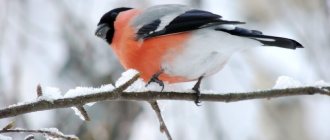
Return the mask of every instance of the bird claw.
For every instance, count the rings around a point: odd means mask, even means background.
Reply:
[[[201,94],[199,89],[200,87],[201,81],[203,78],[203,76],[200,77],[200,79],[199,77],[197,82],[192,89],[193,90],[195,91],[196,98],[194,102],[195,102],[196,106],[201,106],[201,101],[200,100]]]
[[[158,85],[162,87],[161,91],[163,91],[165,86],[163,81],[158,78],[161,73],[157,73],[152,76],[152,77],[145,86],[147,87],[147,86],[153,82],[157,83]]]
[[[199,89],[200,88],[194,87],[195,88],[191,89],[195,91],[196,98],[194,102],[196,105],[197,106],[201,106],[201,102],[200,99],[201,95]]]

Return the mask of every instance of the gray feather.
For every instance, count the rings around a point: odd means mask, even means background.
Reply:
[[[152,22],[155,20],[160,19],[166,15],[175,14],[179,15],[187,11],[193,9],[189,7],[184,5],[174,4],[166,4],[168,5],[163,5],[155,6],[148,8],[142,13],[138,16],[136,17],[132,23],[133,26],[138,27],[139,27]]]

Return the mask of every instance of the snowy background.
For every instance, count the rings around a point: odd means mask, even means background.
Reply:
[[[0,5],[0,108],[19,102],[36,98],[36,85],[59,87],[64,93],[69,89],[79,86],[93,86],[98,87],[104,84],[114,83],[119,76],[124,71],[116,59],[112,51],[104,41],[94,36],[94,31],[99,18],[106,12],[115,7],[126,6],[142,8],[158,4],[173,3],[184,4],[218,13],[226,19],[245,21],[249,24],[241,26],[248,28],[260,30],[267,34],[289,37],[301,42],[306,48],[293,50],[265,47],[252,48],[243,52],[236,53],[222,71],[204,81],[202,88],[222,92],[248,91],[273,88],[278,77],[285,75],[305,84],[310,84],[320,80],[330,81],[329,67],[330,55],[330,0],[324,0],[193,0],[141,0],[137,1],[123,0],[87,0],[83,1],[73,0],[32,0],[28,1],[18,0],[1,0]],[[330,140],[330,97],[314,96],[295,97],[267,100],[255,100],[233,103],[211,103],[203,102],[202,107],[196,107],[193,102],[160,101],[160,105],[168,127],[174,138],[178,140],[196,140],[200,139],[219,140]],[[148,104],[143,102],[101,102],[87,109],[93,121],[87,122],[81,121],[71,109],[62,109],[51,111],[38,112],[7,119],[0,120],[0,127],[15,119],[19,127],[33,129],[47,127],[55,127],[66,134],[75,134],[83,140],[161,140],[167,138],[160,133],[157,117]],[[177,86],[189,88],[195,83],[186,83]],[[25,136],[20,135],[14,136],[18,139]]]

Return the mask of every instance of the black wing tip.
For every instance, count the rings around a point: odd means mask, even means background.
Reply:
[[[292,48],[292,49],[303,48],[305,47],[300,43],[294,40],[290,39],[293,43]]]
[[[296,41],[295,40],[281,37],[267,36],[268,37],[269,37],[275,40],[273,43],[273,41],[267,42],[269,41],[264,41],[258,40],[261,42],[265,45],[268,46],[272,46],[284,48],[291,49],[304,48],[303,45]]]
[[[296,48],[304,48],[304,46],[297,42]]]
[[[266,35],[262,35],[264,34],[260,31],[256,30],[249,30],[244,28],[236,27],[232,30],[221,28],[214,29],[216,30],[226,32],[232,35],[243,36],[241,37],[246,37],[259,41],[264,46],[271,46],[285,48],[289,49],[304,48],[300,43],[292,39],[281,37],[272,36]],[[269,40],[270,39],[272,40]]]

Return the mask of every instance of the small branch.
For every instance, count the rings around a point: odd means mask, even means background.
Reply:
[[[39,83],[37,86],[36,92],[37,90],[37,97],[41,97],[43,95],[41,86],[40,85]]]
[[[10,129],[14,127],[15,121],[12,121],[6,125],[2,130],[6,130]]]
[[[123,92],[130,84],[125,84],[112,91],[78,96],[70,98],[63,98],[54,100],[51,102],[45,100],[41,100],[20,105],[16,105],[5,108],[0,110],[0,118],[6,118],[24,114],[39,111],[55,109],[72,107],[81,105],[93,102],[121,100],[122,101],[144,101],[167,100],[174,100],[195,101],[195,94],[188,92],[165,92],[167,91],[160,92],[156,91],[136,92]],[[247,100],[258,99],[267,99],[283,97],[291,96],[306,95],[311,95],[318,94],[330,96],[330,87],[301,87],[297,88],[277,89],[250,92],[232,93],[224,93],[202,94],[200,98],[201,101],[224,102],[234,102]]]
[[[80,113],[84,118],[85,121],[90,121],[90,118],[87,112],[83,106],[78,106],[76,107]]]
[[[164,120],[162,116],[161,111],[157,102],[158,101],[150,101],[149,103],[155,112],[159,121],[160,125],[160,130],[163,134],[165,131],[166,137],[167,135],[168,140],[172,140],[172,138],[168,129]]]
[[[27,136],[23,139],[26,140],[35,140],[35,138],[33,134]]]
[[[32,130],[16,128],[17,129],[10,129],[0,130],[0,134],[3,133],[35,133],[44,134],[54,138],[60,138],[68,140],[78,140],[80,139],[75,136],[69,135],[65,135],[60,132],[56,132],[48,130]]]
[[[138,79],[140,76],[140,74],[137,74],[134,76],[128,81],[122,85],[113,90],[113,92],[116,96],[120,96],[123,92],[125,90],[130,86],[137,80],[138,80]]]

